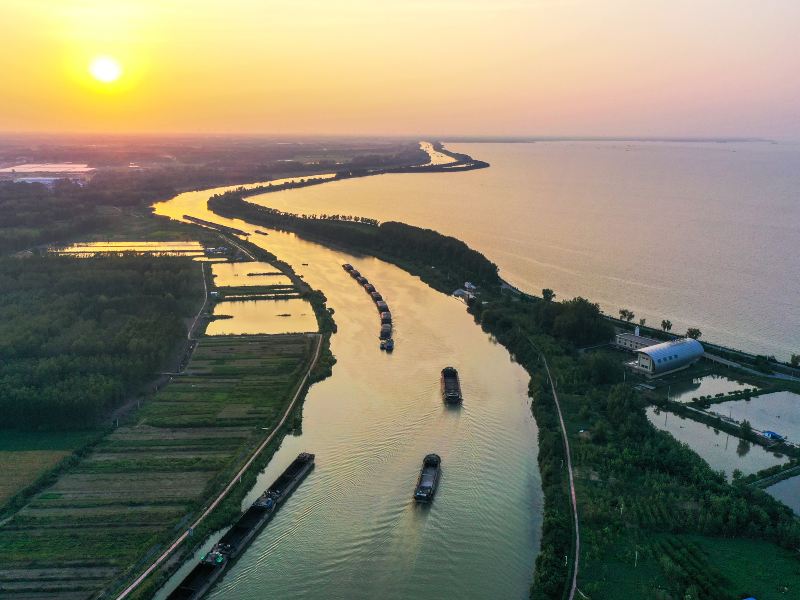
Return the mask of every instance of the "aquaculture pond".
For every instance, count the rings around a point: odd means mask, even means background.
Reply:
[[[688,403],[703,396],[715,396],[719,394],[729,395],[732,392],[738,392],[748,389],[754,389],[755,386],[725,376],[714,374],[693,378],[688,381],[681,381],[670,385],[669,391],[671,400],[684,403]]]
[[[732,478],[733,470],[737,469],[746,475],[787,461],[784,456],[770,452],[761,446],[743,441],[736,437],[706,425],[667,411],[662,411],[654,407],[649,407],[646,412],[649,420],[658,428],[671,434],[678,440],[686,444],[697,453],[714,469],[724,471],[728,479]]]
[[[214,317],[227,316],[231,317],[213,320],[208,326],[205,334],[212,335],[273,334],[314,332],[318,330],[317,322],[311,305],[305,299],[294,298],[286,299],[235,300],[217,303],[214,307],[213,313]]]
[[[211,265],[215,285],[219,287],[237,286],[256,286],[291,285],[291,280],[285,275],[268,263],[256,262],[225,262]]]
[[[788,506],[800,517],[800,475],[781,481],[765,489],[765,491]]]
[[[800,441],[800,395],[789,391],[780,391],[757,396],[748,400],[731,401],[713,405],[711,411],[729,417],[738,422],[746,420],[756,429],[763,431],[767,430],[775,432],[788,438],[789,441],[796,442]]]
[[[99,254],[129,252],[158,255],[199,257],[205,256],[202,244],[196,241],[167,242],[126,241],[118,242],[105,241],[101,242],[86,242],[73,244],[65,247],[55,247],[51,249],[53,253],[86,257]]]

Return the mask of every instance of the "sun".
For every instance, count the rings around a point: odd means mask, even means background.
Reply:
[[[122,68],[120,64],[115,58],[108,56],[100,56],[93,58],[89,65],[89,73],[98,81],[104,83],[111,83],[119,79],[122,74]]]

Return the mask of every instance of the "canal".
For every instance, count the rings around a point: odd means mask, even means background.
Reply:
[[[316,453],[317,467],[209,596],[213,598],[373,598],[402,599],[416,597],[450,599],[527,598],[540,537],[543,500],[537,462],[537,431],[527,396],[528,374],[511,359],[507,351],[476,326],[460,301],[439,293],[401,269],[374,258],[347,254],[272,230],[268,236],[251,235],[249,239],[289,263],[312,287],[325,292],[339,329],[331,341],[337,361],[331,377],[311,387],[304,405],[301,435],[288,436],[243,503],[250,504],[301,450]],[[207,210],[207,198],[225,188],[182,194],[155,207],[156,213],[181,220],[188,215],[255,233],[255,225],[216,216]],[[363,272],[388,302],[394,317],[396,350],[391,355],[378,350],[379,317],[370,297],[340,267],[347,261]],[[434,503],[428,507],[415,506],[411,497],[423,456],[431,451],[443,456],[443,477]],[[439,371],[449,364],[460,371],[465,400],[461,408],[444,407],[439,394]],[[157,596],[163,598],[192,565],[187,563]]]

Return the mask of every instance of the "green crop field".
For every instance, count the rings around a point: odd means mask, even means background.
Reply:
[[[30,432],[0,431],[0,473],[4,474],[0,480],[0,506],[17,493],[34,482],[57,465],[76,450],[93,439],[98,432]]]
[[[0,596],[4,598],[88,598],[110,587],[157,553],[182,530],[204,502],[222,487],[272,428],[292,396],[312,356],[316,339],[303,335],[202,337],[186,373],[177,377],[137,411],[134,418],[101,439],[86,456],[0,527],[0,545],[7,557],[0,571]],[[76,434],[46,448],[29,450],[23,439],[7,441],[0,449],[0,469],[14,462],[13,456],[33,452],[40,469],[47,468],[85,439]]]

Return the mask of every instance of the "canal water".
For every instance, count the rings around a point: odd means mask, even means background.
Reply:
[[[302,434],[286,439],[242,505],[250,504],[302,450],[317,454],[317,467],[211,594],[211,598],[394,599],[420,598],[457,599],[527,598],[540,537],[543,500],[537,462],[537,430],[530,411],[526,372],[511,360],[507,351],[476,326],[460,301],[436,292],[404,271],[379,260],[346,254],[272,230],[268,236],[253,235],[249,238],[291,265],[310,285],[325,292],[340,331],[332,337],[332,350],[338,361],[331,377],[311,387],[303,408]],[[206,210],[207,199],[222,189],[186,193],[154,207],[157,213],[181,220],[186,214],[251,232],[256,228],[242,221],[221,218]],[[392,355],[378,350],[379,316],[369,296],[340,266],[346,261],[356,266],[386,299],[394,316],[396,349]],[[436,451],[443,459],[443,476],[434,504],[417,507],[410,498],[425,454]],[[450,364],[460,371],[465,400],[461,408],[444,407],[439,394],[439,371]],[[158,595],[162,599],[193,564],[186,564]]]

